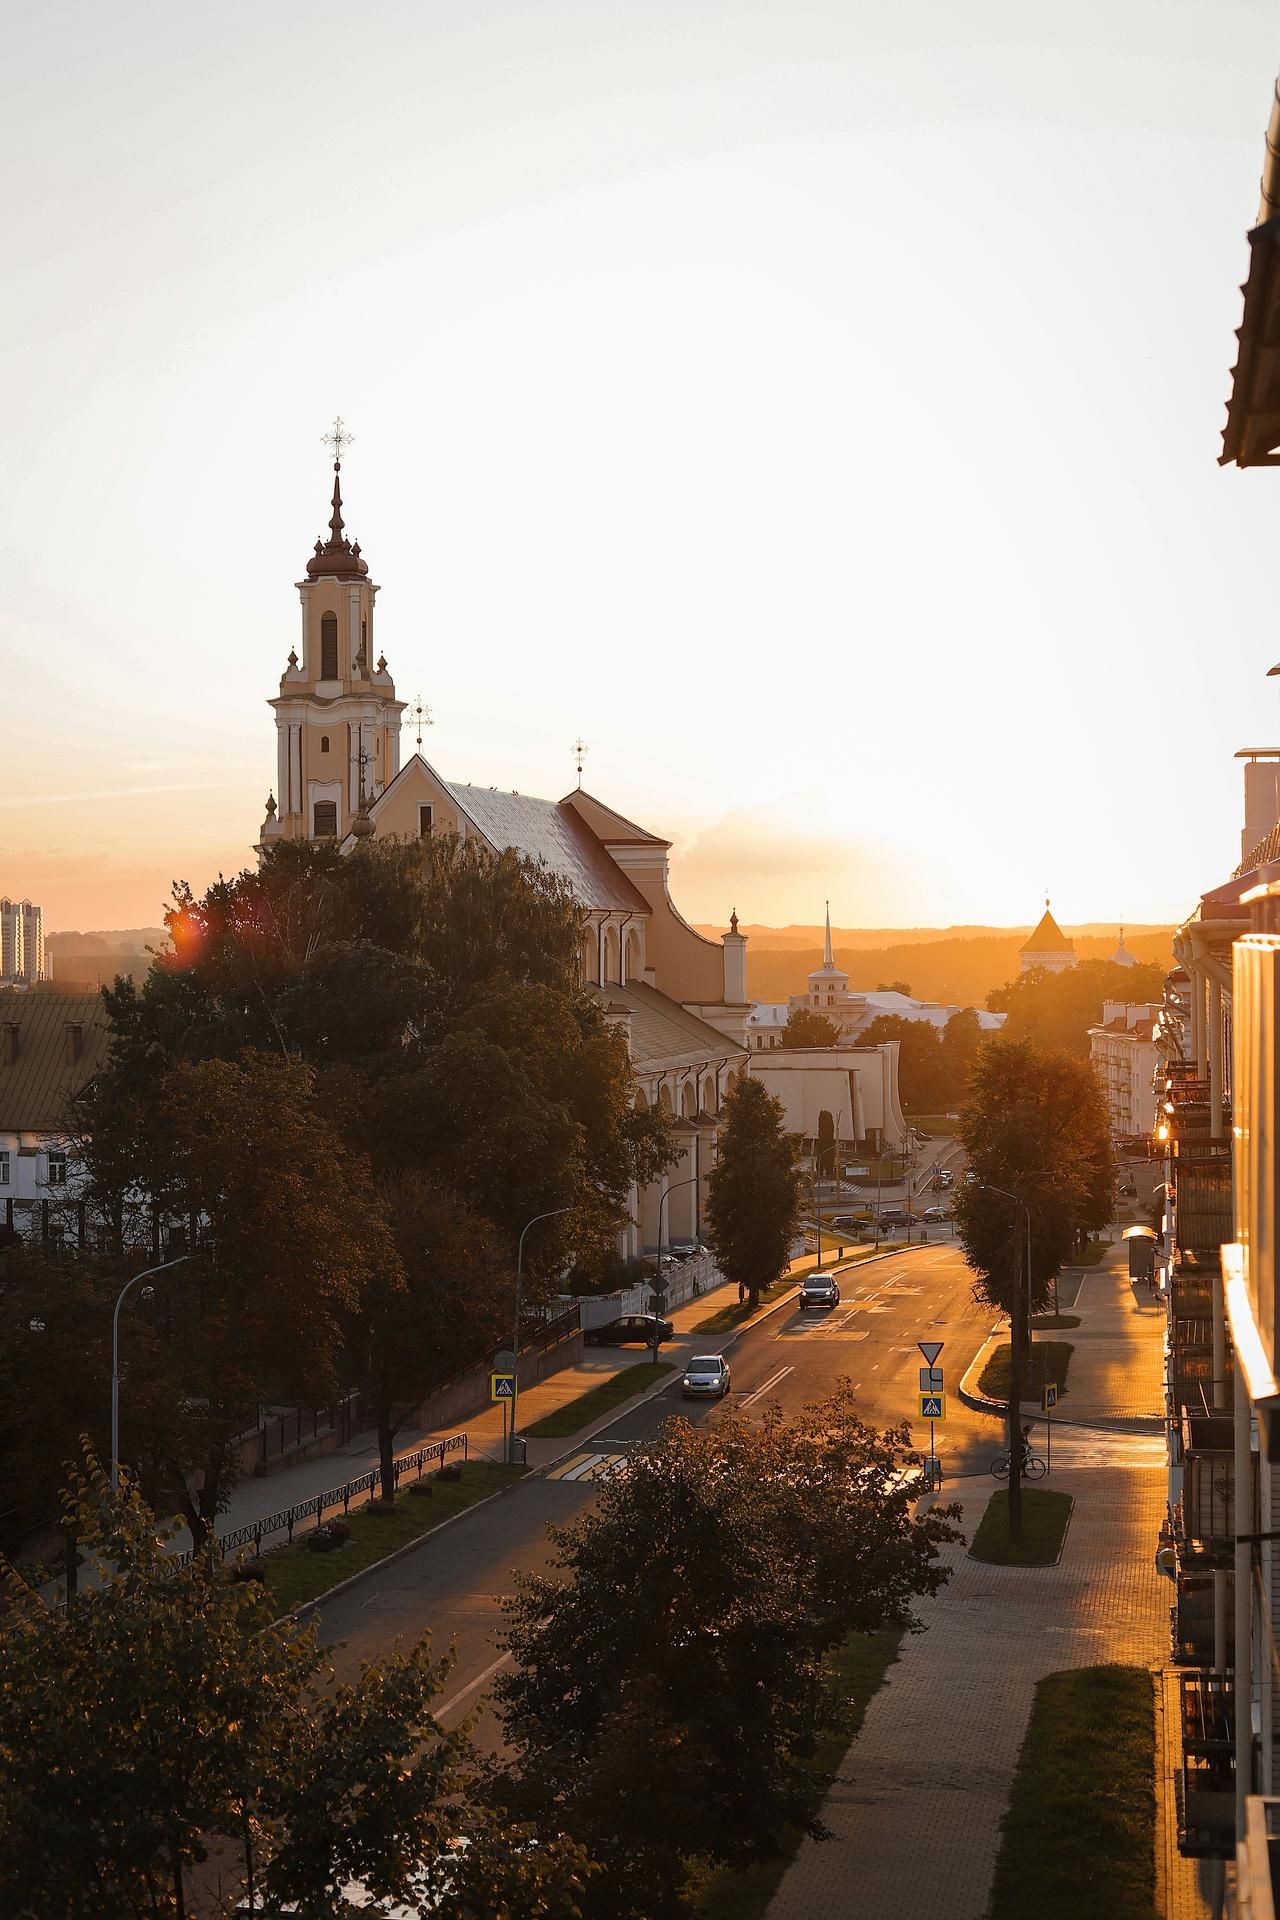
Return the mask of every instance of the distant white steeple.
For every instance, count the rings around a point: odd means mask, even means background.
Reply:
[[[829,899],[826,903],[824,956],[823,965],[825,970],[829,971],[833,970],[834,964],[829,904]]]

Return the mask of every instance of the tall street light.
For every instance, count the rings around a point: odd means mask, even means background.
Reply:
[[[187,1253],[138,1273],[127,1282],[118,1296],[113,1313],[112,1330],[111,1427],[110,1458],[110,1484],[112,1491],[118,1490],[119,1481],[119,1385],[118,1333],[120,1309],[127,1295],[137,1283],[177,1266],[192,1258],[192,1253]],[[150,1293],[151,1289],[144,1289],[144,1298]]]
[[[1009,1524],[1011,1537],[1021,1535],[1021,1479],[1022,1475],[1021,1414],[1023,1306],[1020,1290],[1015,1286],[1012,1312],[1010,1316],[1010,1387],[1008,1411],[1009,1457]],[[1031,1276],[1031,1217],[1029,1205],[1021,1196],[988,1183],[983,1183],[983,1190],[998,1194],[1023,1209],[1026,1221],[1025,1268],[1025,1326],[1028,1343],[1030,1338]]]
[[[536,1215],[526,1223],[519,1234],[512,1348],[514,1359],[512,1374],[511,1422],[509,1439],[508,1464],[516,1464],[517,1413],[519,1392],[518,1373],[520,1350],[520,1321],[522,1302],[522,1261],[525,1236],[532,1227],[549,1218],[558,1217],[571,1211],[571,1207],[565,1206]]]

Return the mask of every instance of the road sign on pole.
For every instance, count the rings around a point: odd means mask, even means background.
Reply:
[[[942,1341],[917,1342],[919,1350],[924,1356],[927,1364],[931,1367],[935,1364],[944,1344]]]
[[[490,1398],[492,1402],[512,1402],[515,1397],[515,1377],[513,1373],[492,1372],[490,1376]]]
[[[919,1391],[923,1394],[937,1394],[943,1392],[945,1383],[944,1368],[931,1366],[919,1368]]]
[[[1052,1383],[1045,1383],[1043,1390],[1043,1404],[1042,1409],[1046,1414],[1050,1412],[1056,1407],[1058,1399],[1058,1387]]]
[[[921,1393],[919,1397],[919,1418],[934,1421],[944,1420],[946,1416],[945,1405],[945,1395],[938,1393]]]

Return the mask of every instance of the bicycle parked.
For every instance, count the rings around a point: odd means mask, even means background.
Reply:
[[[1026,1451],[1023,1457],[1021,1473],[1023,1478],[1029,1480],[1038,1480],[1047,1473],[1047,1463],[1043,1458]],[[1006,1479],[1010,1474],[1010,1457],[1007,1451],[992,1461],[991,1472],[998,1479]]]

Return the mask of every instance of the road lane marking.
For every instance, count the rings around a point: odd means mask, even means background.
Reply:
[[[441,1705],[433,1709],[433,1717],[439,1721],[481,1687],[501,1669],[512,1663],[513,1655],[508,1652],[499,1656],[475,1678]]]
[[[749,1394],[742,1397],[739,1406],[749,1406],[779,1385],[782,1380],[794,1370],[793,1366],[788,1365],[782,1367],[759,1387]]]
[[[609,1477],[627,1464],[629,1455],[615,1452],[582,1452],[575,1455],[565,1464],[550,1471],[545,1477],[550,1480],[583,1481],[601,1480]]]

